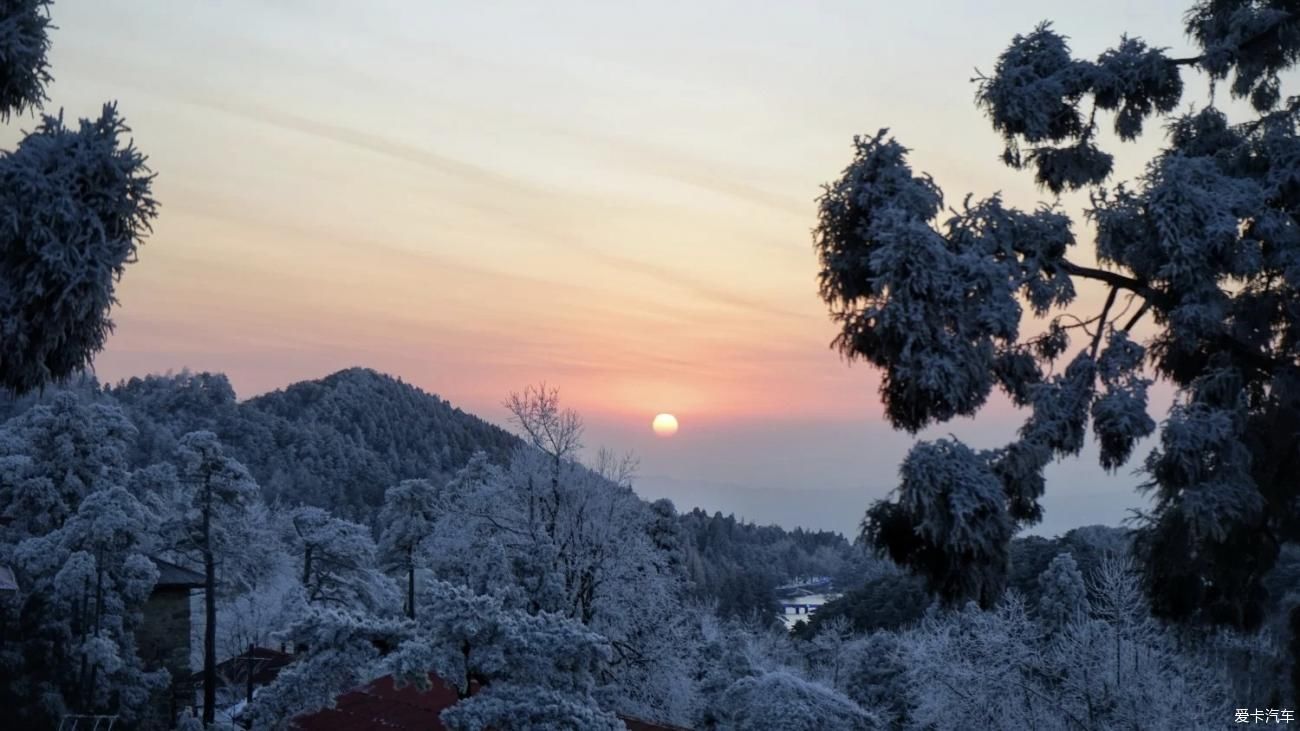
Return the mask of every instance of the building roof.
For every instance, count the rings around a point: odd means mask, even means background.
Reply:
[[[432,688],[423,692],[410,684],[398,689],[391,675],[382,677],[366,686],[345,693],[336,698],[335,707],[298,717],[293,723],[293,728],[300,731],[446,731],[438,715],[458,701],[457,690],[431,674]]]
[[[159,577],[154,590],[171,588],[182,589],[189,589],[202,588],[204,584],[204,575],[156,557],[149,557],[159,571]],[[0,565],[0,592],[16,592],[18,588],[16,577],[11,567],[4,565]]]
[[[18,590],[18,587],[15,576],[10,566],[0,565],[0,592],[14,592]]]
[[[458,694],[455,688],[434,674],[430,674],[431,689],[422,691],[409,684],[398,689],[391,675],[382,677],[361,688],[347,692],[337,697],[335,707],[300,716],[293,721],[294,731],[446,731],[440,719],[440,712],[458,703]],[[690,731],[677,727],[660,725],[620,715],[630,731]]]
[[[217,663],[216,667],[219,686],[246,686],[251,668],[253,686],[263,686],[272,682],[283,668],[295,660],[294,655],[274,649],[254,646],[238,655]],[[192,674],[190,681],[200,683],[204,674],[200,671]]]
[[[178,589],[201,589],[204,585],[204,576],[197,572],[151,555],[151,560],[159,571],[159,576],[154,590],[171,588]]]

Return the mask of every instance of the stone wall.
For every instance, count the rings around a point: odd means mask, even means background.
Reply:
[[[144,607],[142,624],[136,634],[139,655],[146,669],[166,668],[171,675],[172,691],[155,700],[158,713],[174,718],[176,713],[193,704],[193,699],[188,686],[189,677],[193,671],[191,665],[191,603],[189,589],[161,588],[153,593]]]
[[[190,665],[191,619],[189,589],[161,589],[154,592],[145,605],[142,625],[137,633],[137,640],[140,656],[147,669],[165,668],[171,672],[173,680],[185,678],[192,672]]]

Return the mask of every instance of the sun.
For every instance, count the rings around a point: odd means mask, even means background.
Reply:
[[[672,437],[678,430],[678,421],[672,414],[666,413],[660,413],[654,419],[652,423],[652,428],[656,435],[660,437]]]

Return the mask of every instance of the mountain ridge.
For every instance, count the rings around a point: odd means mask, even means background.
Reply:
[[[370,520],[382,502],[384,490],[404,479],[445,477],[464,465],[475,451],[484,450],[494,462],[503,462],[522,442],[509,432],[414,385],[369,368],[353,366],[317,379],[303,380],[240,402],[225,375],[207,372],[135,377],[101,389],[125,409],[142,434],[133,461],[142,464],[165,460],[174,448],[174,438],[199,428],[214,431],[259,482],[268,500],[317,505],[356,519]]]

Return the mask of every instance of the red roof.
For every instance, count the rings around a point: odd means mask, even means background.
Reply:
[[[235,656],[216,664],[218,687],[232,686],[243,687],[248,681],[249,670],[252,670],[253,684],[260,687],[272,683],[283,668],[296,660],[294,655],[274,649],[254,646]],[[191,682],[202,684],[203,671],[197,671],[190,676]]]
[[[335,707],[295,718],[293,725],[296,731],[445,731],[438,714],[456,703],[459,698],[456,689],[430,673],[431,688],[424,692],[410,684],[397,688],[391,675],[382,677],[361,688],[346,692],[337,698]],[[658,725],[620,715],[630,731],[689,731],[673,727]]]
[[[445,709],[455,704],[458,699],[457,690],[431,674],[432,687],[427,691],[422,691],[412,685],[396,688],[392,675],[383,677],[361,688],[347,692],[337,698],[334,708],[326,709],[295,719],[294,726],[298,731],[394,731],[399,730],[446,731],[438,716]]]

